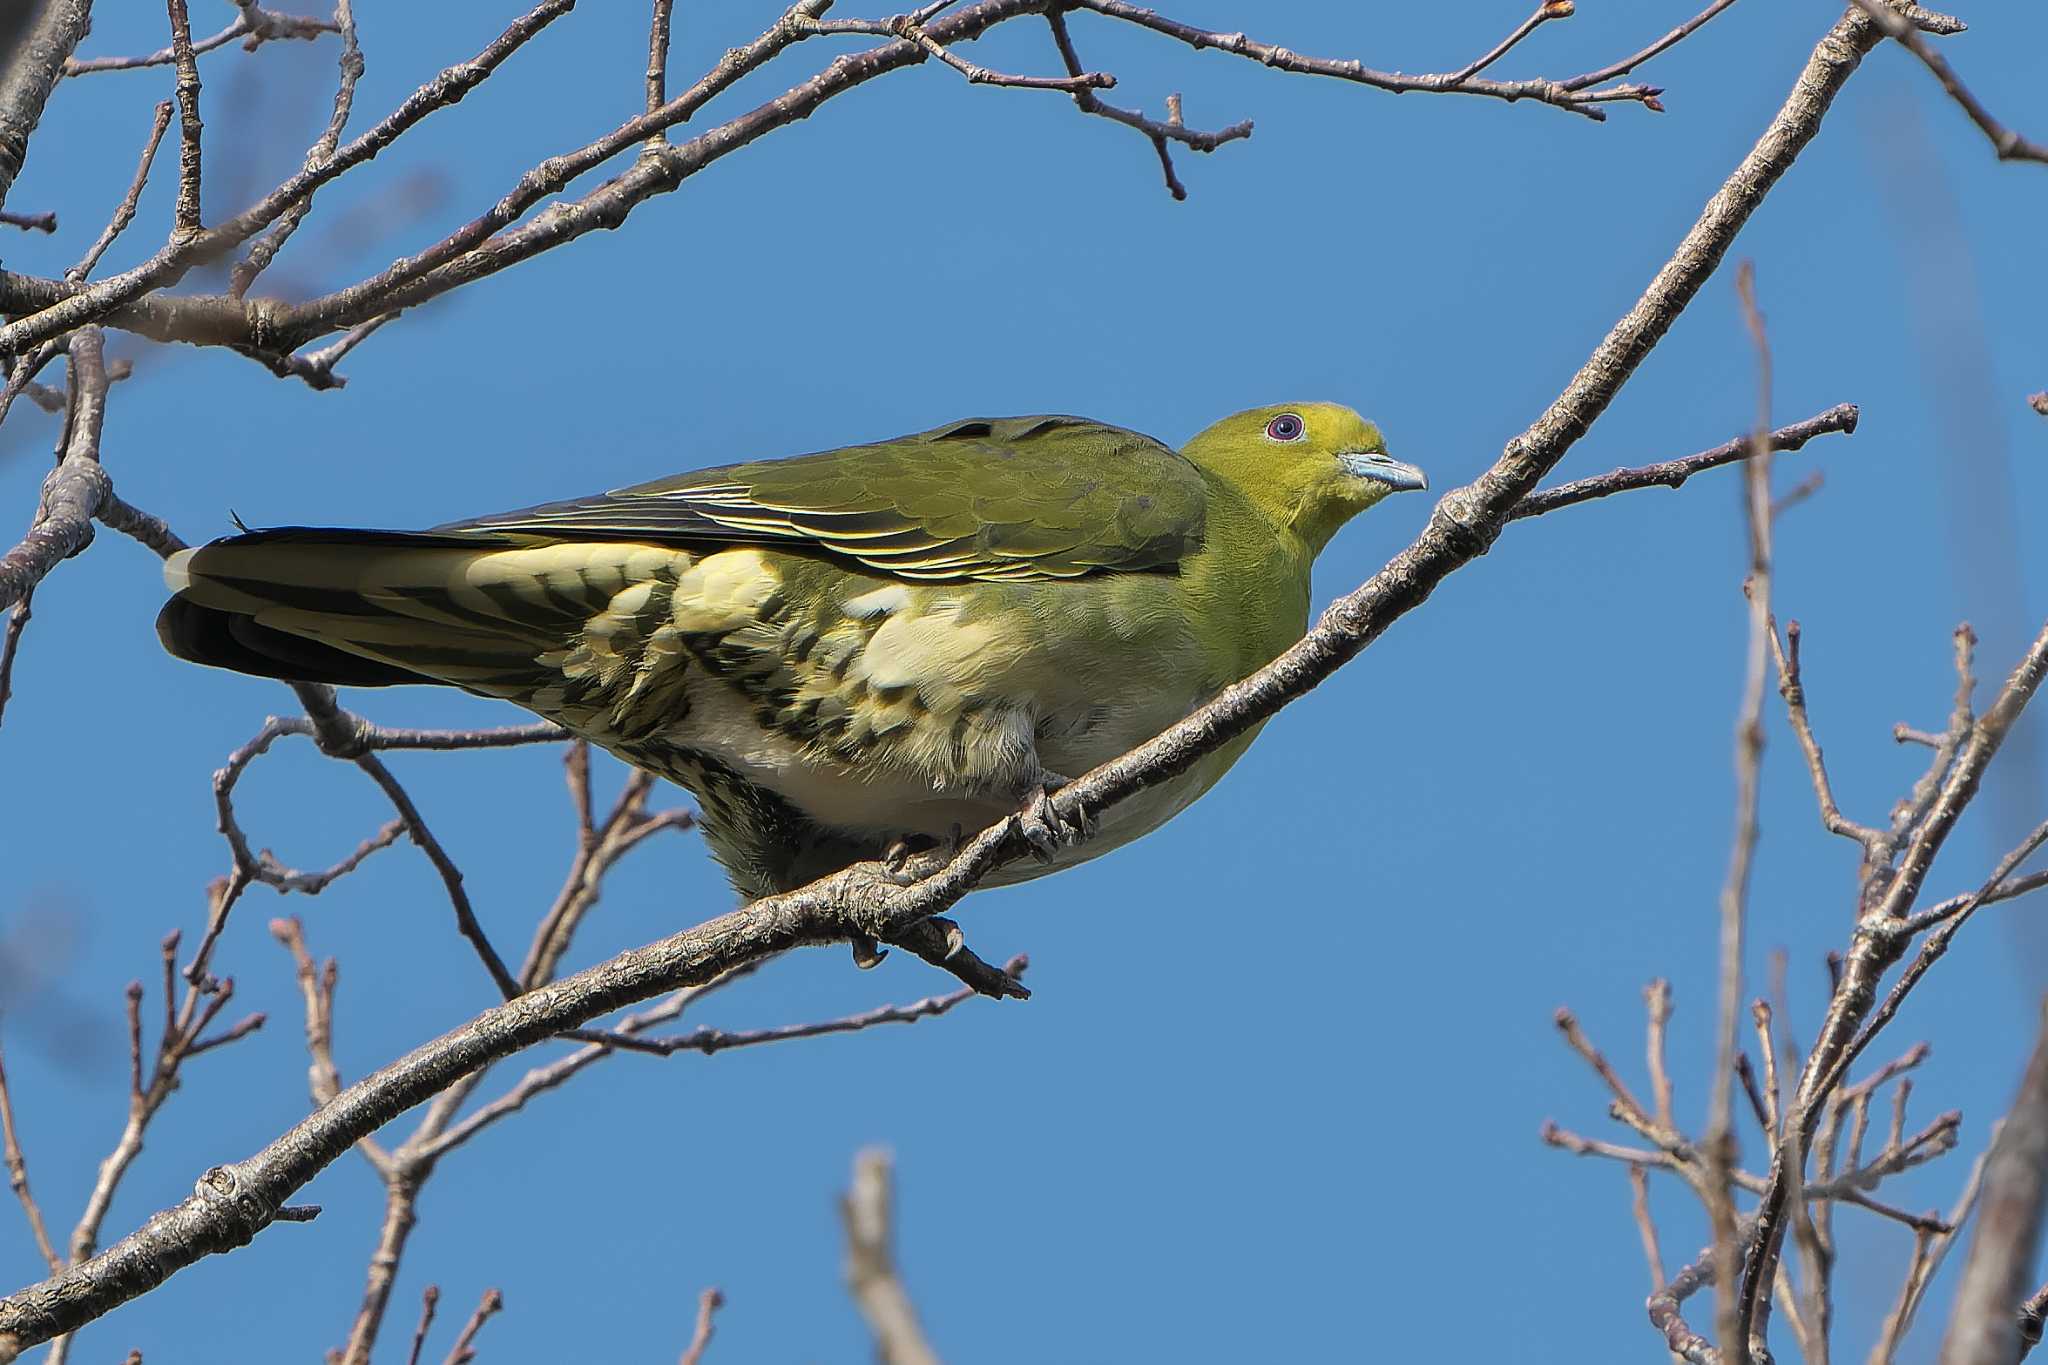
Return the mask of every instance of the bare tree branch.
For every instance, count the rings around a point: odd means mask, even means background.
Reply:
[[[398,136],[435,111],[457,102],[549,23],[567,11],[573,0],[543,0],[469,61],[448,68],[417,90],[384,120],[340,149],[316,170],[299,172],[245,212],[210,229],[178,234],[140,266],[77,290],[49,282],[39,303],[20,297],[0,300],[17,311],[37,310],[0,328],[0,355],[13,354],[136,300],[149,291],[171,286],[195,265],[233,249],[275,221],[294,204],[338,176],[376,156]],[[270,326],[251,323],[267,314],[252,304],[253,312],[243,313],[244,335],[236,340],[263,350]],[[22,283],[23,277],[0,275],[0,297],[12,293],[5,285]]]
[[[484,1323],[503,1308],[503,1296],[500,1290],[493,1288],[486,1292],[468,1321],[463,1328],[443,1365],[467,1365],[477,1357],[473,1344]]]
[[[366,66],[357,39],[352,0],[336,0],[335,15],[341,38],[340,77],[329,123],[307,153],[302,169],[314,173],[334,154],[353,107],[354,90]],[[241,299],[294,233],[312,207],[314,195],[311,191],[291,205],[230,272],[229,294]],[[330,373],[333,362],[375,327],[367,322],[355,337],[324,363]]]
[[[706,1288],[700,1295],[698,1310],[691,1340],[680,1358],[679,1365],[700,1365],[713,1334],[714,1315],[724,1302],[723,1294],[716,1288]],[[667,0],[656,0],[665,10]]]
[[[144,297],[177,282],[194,264],[234,249],[340,174],[370,158],[428,112],[454,102],[567,7],[568,0],[545,0],[472,61],[446,70],[370,131],[283,183],[252,208],[210,229],[174,240],[140,266],[85,289],[0,271],[0,307],[24,315],[0,328],[0,355],[19,354],[82,323],[98,321],[164,340],[232,346],[261,360],[280,376],[305,373],[281,358],[323,334],[415,305],[599,229],[614,228],[644,200],[673,190],[703,167],[767,133],[807,118],[823,102],[887,73],[939,56],[994,84],[1031,84],[1088,95],[1101,73],[1026,80],[1003,78],[952,56],[952,48],[1012,18],[1055,13],[1055,0],[980,0],[941,17],[920,19],[902,36],[865,52],[846,55],[782,95],[686,142],[669,147],[658,139],[713,97],[804,38],[827,32],[897,31],[897,21],[819,20],[824,0],[800,0],[755,41],[733,51],[689,90],[584,147],[539,163],[489,211],[436,244],[355,285],[299,304],[226,296]],[[1501,82],[1449,73],[1418,77],[1378,71],[1353,62],[1306,58],[1281,47],[1184,25],[1118,0],[1079,0],[1075,7],[1164,34],[1197,48],[1217,48],[1287,71],[1329,76],[1389,90],[1480,95],[1553,104],[1597,119],[1611,100],[1655,101],[1655,87],[1634,85],[1593,88],[1545,79]],[[580,198],[555,204],[541,217],[509,231],[529,208],[637,143],[644,153],[634,166]],[[1168,139],[1201,149],[1249,132],[1243,124],[1219,134],[1192,133],[1171,117],[1163,124],[1102,105],[1088,110],[1137,127],[1163,149]],[[1640,63],[1678,39],[1671,39],[1628,60]]]
[[[132,221],[158,149],[169,124],[173,108],[170,101],[157,104],[152,128],[128,191],[98,238],[74,267],[66,273],[67,283],[78,284],[85,280],[105,252]]]
[[[2048,164],[2048,146],[2031,141],[1997,120],[1962,83],[1947,60],[1926,41],[1914,24],[1879,0],[1852,0],[1880,26],[1884,33],[1912,53],[1932,72],[1944,90],[1988,138],[2000,160],[2021,160]]]
[[[423,1290],[421,1315],[407,1360],[407,1365],[417,1365],[427,1336],[435,1316],[439,1297],[438,1287],[430,1284]]]
[[[31,138],[40,121],[46,103],[66,63],[90,26],[90,0],[20,0],[0,27],[0,113],[0,204],[5,200],[24,163]]]
[[[1753,455],[1744,467],[1748,570],[1743,586],[1749,617],[1747,659],[1735,740],[1736,809],[1729,865],[1720,896],[1720,971],[1716,1064],[1705,1144],[1707,1163],[1705,1193],[1717,1264],[1732,1267],[1738,1264],[1737,1217],[1730,1180],[1736,1163],[1731,1089],[1737,1046],[1749,888],[1759,830],[1758,814],[1764,734],[1762,717],[1770,640],[1776,636],[1771,609],[1772,561],[1770,471],[1771,358],[1764,322],[1755,300],[1753,265],[1743,262],[1735,281],[1745,321],[1758,355],[1757,416],[1751,440]],[[1716,1332],[1723,1358],[1732,1365],[1748,1365],[1753,1347],[1745,1332],[1737,1277],[1728,1273],[1716,1282]],[[1762,1126],[1773,1131],[1775,1119],[1766,1114]]]
[[[1695,473],[1753,459],[1758,452],[1755,433],[1749,433],[1694,455],[1640,467],[1623,468],[1528,494],[1510,511],[1510,521],[1548,513],[1570,505],[1623,492],[1652,487],[1681,488]],[[1859,416],[1857,405],[1844,403],[1805,420],[1767,433],[1770,452],[1798,451],[1817,435],[1855,432]]]
[[[1722,1365],[1722,1354],[1689,1327],[1682,1316],[1683,1303],[1701,1289],[1712,1286],[1720,1276],[1715,1247],[1709,1246],[1701,1251],[1694,1262],[1683,1267],[1666,1286],[1650,1296],[1646,1306],[1651,1325],[1663,1336],[1670,1353],[1691,1365]]]
[[[2048,1285],[2044,1285],[2023,1304],[2018,1315],[2019,1359],[2023,1359],[2043,1340],[2044,1320],[2048,1320]]]
[[[1956,1296],[1949,1327],[1940,1355],[1941,1365],[2010,1365],[2022,1355],[2020,1305],[2039,1250],[2044,1204],[2048,1204],[2048,1013],[2044,1013],[2043,1026],[2022,1080],[2019,1095],[1993,1143],[1984,1174],[1984,1204]]]
[[[1783,1214],[1789,1190],[1796,1185],[1826,1099],[1852,1060],[1891,1016],[1910,985],[1933,959],[1969,914],[1962,909],[1931,936],[1914,969],[1910,968],[1868,1027],[1862,1027],[1874,1004],[1877,982],[1906,949],[1912,922],[1908,915],[1927,872],[2010,729],[2048,674],[2048,628],[2044,628],[2008,679],[1989,711],[1968,728],[1967,736],[1920,817],[1901,831],[1907,840],[1875,904],[1862,917],[1819,1035],[1805,1062],[1792,1104],[1793,1119],[1774,1153],[1771,1180],[1758,1209],[1754,1244],[1744,1271],[1745,1325],[1754,1336],[1767,1310],[1763,1301],[1783,1231]],[[2047,825],[2000,864],[1969,909],[1974,909],[2048,833]],[[1959,632],[1958,655],[1965,700],[1968,688],[1967,646]]]
[[[846,1238],[846,1273],[850,1292],[868,1324],[882,1365],[939,1365],[938,1358],[925,1337],[895,1264],[893,1228],[893,1176],[890,1155],[878,1149],[869,1149],[856,1156],[851,1187],[840,1203]]]
[[[1249,138],[1253,127],[1248,119],[1212,133],[1188,129],[1183,121],[1179,94],[1168,96],[1168,117],[1163,123],[1101,100],[1085,85],[1072,91],[1076,107],[1085,113],[1103,117],[1140,131],[1150,140],[1159,159],[1169,194],[1177,201],[1186,199],[1188,193],[1175,172],[1169,143],[1176,142],[1205,154],[1231,141]],[[1046,14],[1057,48],[1070,77],[1080,78],[1085,70],[1074,45],[1062,11],[1050,8]]]
[[[200,82],[192,46],[186,0],[167,0],[177,78],[175,88],[180,120],[180,172],[173,242],[194,235],[201,229],[201,147],[203,126],[199,111]]]
[[[68,439],[56,469],[45,479],[37,524],[20,544],[0,556],[0,609],[16,604],[65,558],[82,550],[92,538],[92,520],[110,485],[98,459],[108,383],[99,329],[86,327],[72,334],[69,344],[71,410]]]
[[[1631,85],[1587,89],[1594,81],[1534,79],[1514,81],[1489,80],[1472,75],[1521,39],[1517,35],[1465,70],[1418,75],[1373,69],[1356,60],[1337,60],[1305,56],[1282,46],[1253,39],[1241,32],[1224,33],[1202,29],[1120,0],[1075,0],[1071,7],[1135,24],[1199,49],[1224,51],[1280,70],[1358,83],[1393,93],[1444,93],[1476,95],[1511,101],[1530,99],[1597,120],[1605,119],[1604,102],[1631,101],[1652,104],[1662,91],[1655,86]],[[1641,64],[1654,52],[1631,58],[1627,65]]]
[[[30,1190],[25,1160],[17,1137],[12,1099],[7,1087],[4,1065],[0,1065],[0,1137],[4,1137],[4,1157],[12,1190],[22,1207],[38,1250],[53,1273],[60,1273],[64,1263],[52,1244],[39,1206]]]
[[[239,38],[247,38],[245,46],[253,47],[265,41],[284,39],[312,40],[336,30],[336,23],[316,18],[289,15],[267,10],[249,0],[236,0],[238,11],[236,19],[224,29],[189,44],[195,57],[225,46]],[[142,56],[120,56],[65,60],[61,73],[66,77],[175,64],[178,56],[174,45]]]

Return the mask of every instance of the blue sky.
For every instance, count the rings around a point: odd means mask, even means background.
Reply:
[[[456,1321],[489,1285],[508,1302],[480,1343],[487,1361],[673,1356],[704,1284],[728,1292],[713,1360],[859,1359],[865,1335],[840,1286],[835,1197],[865,1143],[897,1153],[904,1271],[940,1352],[978,1362],[1481,1356],[1544,1363],[1652,1350],[1623,1174],[1542,1147],[1542,1119],[1606,1137],[1605,1098],[1550,1025],[1563,1003],[1640,1085],[1642,984],[1671,977],[1681,1119],[1700,1126],[1711,1058],[1716,900],[1731,826],[1730,743],[1744,650],[1737,479],[1726,475],[1522,523],[1354,664],[1274,722],[1228,781],[1162,833],[1083,869],[971,900],[962,921],[985,957],[1029,951],[1036,998],[898,1029],[709,1058],[614,1058],[448,1160],[424,1193],[383,1355],[401,1357],[421,1287],[437,1282]],[[1170,201],[1144,140],[1042,93],[974,88],[934,65],[887,78],[719,164],[607,232],[403,318],[346,361],[347,389],[313,394],[224,351],[144,349],[111,403],[104,457],[120,491],[196,541],[245,521],[417,526],[731,460],[824,448],[980,414],[1077,411],[1179,440],[1231,409],[1306,396],[1355,404],[1443,489],[1473,476],[1553,398],[1760,130],[1837,6],[1750,0],[1647,69],[1670,112],[1619,106],[1603,125],[1533,104],[1406,96],[1290,77],[1076,16],[1083,55],[1150,111],[1178,89],[1194,124],[1256,120],[1253,139],[1179,164],[1191,199]],[[1824,471],[1825,489],[1781,523],[1778,610],[1805,623],[1808,691],[1845,808],[1875,821],[1920,770],[1889,729],[1946,714],[1951,627],[1976,623],[1986,678],[2000,676],[2048,606],[2048,564],[2023,512],[2048,498],[2048,427],[2022,400],[2048,384],[2040,167],[2002,165],[1905,53],[1878,51],[1741,240],[1771,326],[1780,423],[1853,400],[1864,425],[1781,462],[1781,487]],[[34,1187],[67,1230],[124,1118],[120,988],[153,975],[159,936],[201,924],[204,883],[226,867],[207,797],[209,774],[288,693],[163,657],[150,626],[162,594],[152,556],[109,534],[39,591],[0,745],[9,784],[0,929],[42,964],[0,1024]],[[425,859],[399,848],[313,901],[251,893],[217,961],[271,1026],[190,1070],[113,1208],[110,1240],[299,1118],[306,1105],[296,986],[264,920],[293,911],[342,970],[336,1054],[352,1079],[491,1003]],[[466,100],[330,191],[269,281],[303,293],[356,279],[478,213],[535,160],[598,135],[640,107],[644,6],[587,3]],[[196,1267],[89,1331],[80,1359],[304,1357],[345,1335],[382,1201],[368,1169],[344,1159],[306,1192],[327,1213]],[[1895,1042],[1933,1038],[1914,1113],[1961,1107],[1972,1152],[2015,1087],[2048,962],[2040,903],[1985,913],[1902,1013]],[[508,951],[555,892],[572,835],[553,750],[394,759]],[[1718,444],[1751,420],[1754,370],[1728,271],[1716,278],[1561,471],[1572,477]],[[1771,709],[1751,971],[1790,953],[1794,1030],[1810,1038],[1850,917],[1854,848],[1821,833],[1791,735]],[[1,242],[8,267],[61,275],[120,197],[168,69],[63,85],[8,207],[59,213],[64,232]],[[205,58],[209,218],[290,173],[327,115],[333,44]],[[1175,0],[1174,15],[1388,68],[1455,69],[1523,17],[1516,3],[1383,7]],[[386,817],[361,775],[285,743],[244,784],[251,837],[304,866],[337,858]],[[799,954],[720,996],[697,1021],[737,1028],[825,1017],[949,986],[912,959],[859,974],[841,951]],[[667,838],[622,868],[574,955],[581,966],[725,909],[730,894],[694,840]],[[513,7],[363,5],[358,128],[497,32]],[[2038,137],[2048,13],[1988,4],[1945,50],[1992,107]],[[1692,0],[1647,0],[1549,25],[1500,69],[1563,76],[1609,61],[1693,12]],[[1936,895],[1972,885],[2044,803],[2035,724],[1931,879]],[[1844,1210],[1836,1349],[1861,1356],[1904,1270],[1909,1233]],[[1391,500],[1339,537],[1318,566],[1318,602],[1357,584],[1422,525],[1428,501]],[[757,32],[778,6],[730,1],[678,7],[677,82]],[[419,691],[353,697],[388,724],[492,724],[518,717],[477,700]],[[20,411],[0,442],[0,504],[30,509],[54,421]],[[161,15],[102,4],[92,54],[160,47]],[[170,155],[107,270],[140,260],[170,222]],[[730,116],[818,68],[827,44],[809,43],[702,117]],[[1675,1185],[1652,1196],[1672,1267],[1701,1245],[1704,1223]],[[1012,69],[1049,70],[1043,26],[1018,23],[970,55]],[[1898,1182],[1899,1203],[1945,1206],[1965,1175],[1956,1157]],[[0,1209],[0,1280],[29,1283],[39,1262]],[[1944,1299],[1906,1354],[1932,1360]]]

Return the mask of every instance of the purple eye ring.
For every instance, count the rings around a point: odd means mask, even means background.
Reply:
[[[1269,421],[1265,434],[1269,439],[1280,442],[1293,442],[1301,439],[1305,433],[1305,424],[1299,415],[1291,413],[1283,413]]]

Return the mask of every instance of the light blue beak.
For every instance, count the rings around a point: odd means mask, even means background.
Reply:
[[[1337,457],[1347,472],[1356,477],[1383,483],[1393,491],[1424,490],[1428,488],[1427,477],[1419,467],[1395,460],[1384,453],[1362,452],[1343,452]]]

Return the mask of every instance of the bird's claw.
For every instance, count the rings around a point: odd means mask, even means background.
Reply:
[[[1029,846],[1033,856],[1042,864],[1050,864],[1059,850],[1076,845],[1096,832],[1097,822],[1093,815],[1082,809],[1063,810],[1055,798],[1057,791],[1068,784],[1069,779],[1047,772],[1041,776],[1035,793],[1017,817],[1017,831]]]
[[[921,835],[907,835],[896,838],[883,852],[880,860],[887,878],[898,887],[911,886],[917,879],[908,869],[909,860],[918,854],[929,851],[934,845],[933,840]]]
[[[887,952],[873,936],[857,933],[851,940],[852,955],[857,969],[868,970],[879,965],[887,956]]]

